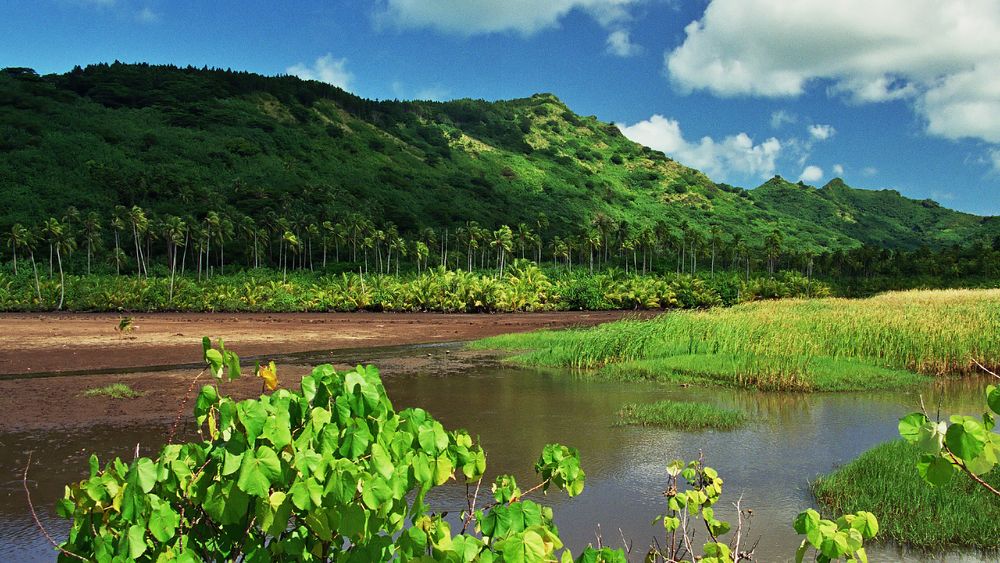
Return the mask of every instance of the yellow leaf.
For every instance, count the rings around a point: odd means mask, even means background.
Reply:
[[[258,366],[257,376],[262,378],[268,390],[273,391],[278,387],[278,381],[276,373],[276,367],[273,361],[266,366]]]

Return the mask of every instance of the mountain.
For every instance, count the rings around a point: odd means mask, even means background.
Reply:
[[[266,77],[250,72],[116,63],[78,67],[65,74],[40,76],[25,68],[0,70],[0,189],[5,205],[0,208],[0,228],[16,222],[36,224],[48,216],[61,216],[69,206],[109,214],[114,205],[140,205],[155,214],[203,216],[209,209],[262,222],[339,220],[356,213],[411,233],[423,228],[455,228],[471,220],[486,226],[536,224],[543,213],[551,235],[578,234],[595,222],[638,231],[655,229],[678,236],[687,226],[707,237],[711,229],[758,244],[777,227],[791,245],[815,250],[848,248],[867,243],[890,247],[942,246],[996,236],[1000,221],[944,209],[934,202],[909,200],[896,192],[853,189],[837,179],[819,189],[774,178],[752,191],[717,183],[702,173],[625,138],[614,125],[576,114],[551,93],[498,102],[464,99],[447,102],[366,100],[329,85],[288,76]]]

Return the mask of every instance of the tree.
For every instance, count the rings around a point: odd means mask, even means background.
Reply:
[[[132,228],[137,265],[137,270],[140,276],[144,273],[148,278],[148,270],[145,265],[142,253],[141,237],[148,229],[149,225],[149,221],[143,209],[138,206],[134,206],[128,211],[127,218]]]
[[[30,231],[19,223],[15,223],[5,236],[7,242],[11,249],[13,254],[14,274],[17,275],[18,269],[18,250],[26,247],[30,237]]]
[[[414,246],[414,257],[415,255],[418,270],[418,274],[421,270],[421,260],[425,261],[425,267],[429,252],[429,248],[425,242],[421,241],[415,241]]]
[[[58,265],[60,280],[60,298],[57,306],[57,310],[61,310],[64,301],[65,291],[65,279],[62,261],[62,257],[63,253],[69,254],[75,247],[75,241],[69,234],[66,228],[54,218],[51,218],[45,222],[44,231],[51,249],[54,249]]]
[[[768,261],[768,270],[769,274],[773,275],[778,259],[780,256],[782,248],[783,237],[778,228],[774,228],[770,234],[769,233],[765,239],[765,249]]]
[[[100,232],[102,228],[99,215],[96,212],[92,211],[87,214],[82,222],[82,227],[83,237],[87,247],[87,274],[91,274],[91,259],[94,246],[100,241]]]
[[[176,259],[177,249],[185,245],[185,237],[187,230],[187,226],[181,218],[174,216],[168,216],[162,225],[164,238],[167,244],[169,265],[171,274],[170,278],[169,301],[172,302],[174,283],[176,268]]]
[[[498,251],[497,261],[499,272],[499,277],[503,278],[505,262],[505,254],[511,250],[513,245],[513,233],[510,227],[506,225],[502,225],[501,227],[493,232],[493,236],[491,244]]]

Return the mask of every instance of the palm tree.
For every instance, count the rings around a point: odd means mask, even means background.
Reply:
[[[765,248],[768,260],[768,264],[769,274],[773,274],[779,257],[780,257],[783,238],[778,228],[774,228],[770,234],[765,237]]]
[[[149,225],[149,221],[141,207],[137,206],[133,206],[128,212],[127,216],[128,220],[132,227],[137,264],[137,267],[140,277],[144,271],[148,278],[148,270],[144,263],[140,241],[140,237],[148,230]]]
[[[599,249],[601,246],[601,234],[599,230],[595,228],[589,228],[584,235],[584,239],[589,248],[590,273],[593,274],[594,270],[594,253],[595,249]]]
[[[90,275],[91,271],[91,260],[93,248],[100,240],[99,234],[102,228],[99,215],[96,212],[92,211],[87,214],[82,223],[84,239],[87,245],[87,274]]]
[[[502,279],[503,275],[505,262],[505,254],[511,250],[513,245],[513,233],[510,227],[506,225],[502,225],[501,227],[493,232],[491,244],[498,251],[497,262],[499,271],[499,275]]]
[[[30,230],[27,230],[23,239],[24,248],[28,250],[33,272],[37,297],[40,304],[42,299],[40,291],[40,285],[36,261],[34,255],[34,251],[39,237]]]
[[[299,239],[290,231],[286,230],[282,235],[282,242],[288,250],[292,251],[296,255],[298,255],[301,249],[301,244]],[[287,275],[287,250],[285,253],[283,267],[283,282],[286,281]]]
[[[336,234],[336,229],[334,223],[328,220],[321,222],[321,225],[323,234],[322,239],[323,253],[322,266],[325,271],[327,264],[327,249],[330,238],[335,238]]]
[[[255,220],[249,216],[243,216],[239,222],[239,231],[247,243],[247,265],[256,268],[259,266],[258,239],[258,234],[259,230]]]
[[[120,232],[124,229],[126,221],[127,211],[122,205],[116,205],[112,216],[111,225],[114,230],[115,246],[116,275],[120,275],[121,265],[122,262],[121,257],[123,253],[120,248]]]
[[[424,260],[426,263],[429,253],[429,247],[425,242],[421,241],[415,241],[414,246],[414,254],[416,258],[418,273],[421,271],[421,260]]]
[[[536,240],[537,244],[537,250],[538,254],[537,261],[540,264],[542,260],[543,238],[543,234],[549,225],[549,220],[546,214],[544,212],[537,214],[535,224],[538,235]]]
[[[714,278],[714,269],[717,245],[721,242],[721,228],[717,225],[712,225],[710,229],[711,253],[711,274]]]
[[[63,252],[69,254],[75,247],[75,242],[63,225],[59,223],[56,219],[50,218],[45,224],[45,231],[50,247],[54,249],[58,265],[60,280],[60,298],[57,306],[57,310],[61,310],[64,301],[65,289],[65,280],[63,267],[61,257]]]
[[[187,231],[187,226],[181,218],[174,216],[168,216],[164,221],[162,226],[164,238],[167,243],[167,251],[171,275],[170,279],[169,300],[172,304],[172,297],[173,293],[176,268],[176,259],[177,249],[185,244],[185,235]]]
[[[18,271],[18,249],[26,247],[31,236],[30,231],[19,223],[15,223],[5,237],[12,250],[14,263],[14,274],[17,275]]]
[[[520,249],[521,260],[525,258],[525,246],[532,238],[533,234],[530,228],[527,224],[522,222],[518,224],[516,231],[516,236]]]

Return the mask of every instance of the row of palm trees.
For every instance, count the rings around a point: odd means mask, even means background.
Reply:
[[[51,279],[56,268],[64,281],[64,258],[83,248],[86,254],[85,271],[90,275],[97,255],[104,253],[103,267],[114,265],[114,272],[149,277],[153,258],[160,259],[171,277],[171,295],[176,274],[186,275],[189,265],[199,279],[225,273],[227,249],[236,252],[243,268],[271,267],[282,271],[326,269],[330,260],[337,263],[349,262],[365,273],[399,273],[402,263],[421,271],[437,264],[456,269],[494,268],[501,277],[511,257],[530,258],[539,263],[551,258],[553,265],[586,266],[592,271],[614,266],[636,273],[671,269],[679,273],[698,273],[699,259],[708,261],[707,269],[714,275],[718,261],[728,262],[729,269],[744,269],[749,277],[753,251],[739,233],[727,238],[717,226],[705,233],[687,224],[636,227],[598,212],[578,233],[543,236],[551,226],[543,212],[533,222],[489,228],[471,220],[456,228],[425,228],[405,236],[393,223],[378,224],[356,212],[336,221],[306,217],[290,218],[271,212],[262,218],[209,211],[203,217],[166,215],[155,217],[139,206],[116,206],[108,218],[93,211],[84,214],[71,206],[61,218],[50,218],[32,227],[16,224],[5,230],[5,243],[10,250],[15,273],[23,260],[29,261],[37,279],[37,253],[49,246],[48,274]],[[782,253],[783,238],[777,229],[765,238],[762,250],[769,272],[774,273]]]

